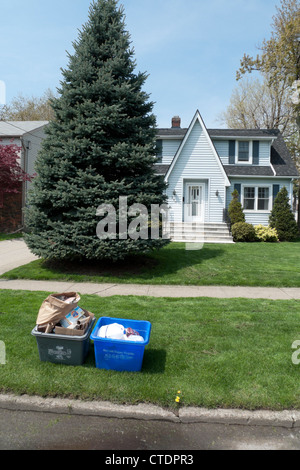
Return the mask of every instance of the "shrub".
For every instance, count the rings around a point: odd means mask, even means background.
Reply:
[[[257,240],[255,230],[253,225],[245,222],[239,222],[234,224],[231,228],[233,239],[236,242],[253,242]]]
[[[232,191],[232,199],[228,207],[228,214],[230,219],[231,225],[233,225],[239,222],[245,222],[245,217],[242,206],[238,199],[239,198],[239,194],[237,190]]]
[[[256,235],[258,241],[269,242],[278,242],[278,237],[276,229],[269,226],[258,225],[254,227]]]
[[[284,186],[278,193],[275,199],[273,208],[270,215],[269,222],[270,226],[276,229],[278,235],[279,241],[289,241],[295,239],[299,234],[298,227],[290,205],[289,200],[287,189]]]

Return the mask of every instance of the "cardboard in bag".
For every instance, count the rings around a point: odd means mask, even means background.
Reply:
[[[58,335],[77,336],[82,336],[86,334],[87,329],[89,326],[91,322],[95,317],[92,313],[84,309],[82,309],[84,312],[87,318],[83,322],[82,320],[83,325],[83,329],[78,329],[68,328],[57,325],[56,325],[54,329],[54,333]]]
[[[47,297],[43,302],[40,308],[37,319],[36,324],[40,327],[46,326],[51,323],[56,324],[63,318],[73,309],[77,307],[80,300],[79,294],[74,292],[67,292],[69,293],[56,294],[52,294]],[[69,298],[75,298],[75,302],[69,303],[58,298],[63,296]]]

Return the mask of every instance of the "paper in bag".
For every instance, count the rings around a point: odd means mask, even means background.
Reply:
[[[45,326],[51,323],[56,324],[63,318],[73,309],[77,307],[80,300],[79,294],[72,292],[67,292],[69,293],[53,294],[49,295],[43,302],[40,308],[37,319],[36,324],[40,326]],[[73,298],[71,303],[67,301]]]

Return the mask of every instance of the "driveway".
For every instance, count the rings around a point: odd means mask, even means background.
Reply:
[[[0,275],[8,271],[17,267],[28,263],[39,258],[32,254],[25,243],[22,239],[13,239],[15,240],[0,241]]]

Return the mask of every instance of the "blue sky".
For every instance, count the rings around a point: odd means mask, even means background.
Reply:
[[[270,38],[272,18],[281,1],[277,0],[120,0],[125,8],[126,22],[135,51],[137,70],[149,73],[145,88],[155,103],[154,112],[156,114],[158,127],[170,127],[172,115],[181,115],[183,128],[188,126],[198,108],[207,127],[222,127],[217,116],[228,107],[231,94],[236,85],[235,73],[245,52],[255,56],[258,52],[257,47],[264,38]],[[66,51],[72,53],[72,42],[78,37],[78,30],[87,19],[90,0],[1,0],[1,14],[0,39],[1,47],[0,80],[6,84],[6,102],[21,93],[25,96],[41,96],[48,87],[55,91],[61,78],[61,67],[65,68],[68,62]]]

